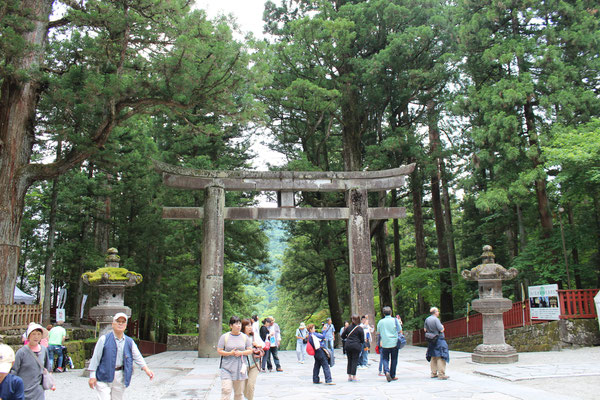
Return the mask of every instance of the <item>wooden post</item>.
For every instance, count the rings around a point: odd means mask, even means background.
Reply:
[[[199,287],[199,317],[198,358],[217,357],[216,346],[222,330],[223,290],[224,256],[224,218],[225,192],[223,187],[211,186],[206,189],[203,224],[203,236],[202,269]]]
[[[347,227],[347,235],[349,254],[350,284],[351,286],[351,313],[356,314],[360,316],[367,315],[371,324],[375,322],[373,277],[372,272],[371,249],[370,233],[368,213],[368,200],[367,191],[362,189],[350,189],[347,193],[347,200],[349,211],[349,217]]]

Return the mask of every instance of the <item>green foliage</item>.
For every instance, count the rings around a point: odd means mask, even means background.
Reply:
[[[109,280],[112,281],[127,281],[131,278],[127,275],[139,277],[140,282],[142,280],[142,276],[125,268],[113,267],[103,267],[96,270],[86,272],[82,275],[87,277],[88,281],[93,284],[94,283],[98,283],[102,279],[104,274],[108,274]]]

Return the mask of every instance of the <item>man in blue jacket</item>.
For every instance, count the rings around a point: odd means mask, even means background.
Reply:
[[[90,375],[89,384],[90,388],[95,389],[98,400],[121,400],[125,389],[130,383],[133,370],[133,362],[140,366],[152,381],[154,373],[148,368],[134,340],[124,334],[127,324],[127,316],[123,313],[117,313],[113,318],[112,331],[100,337],[95,347],[89,367]]]
[[[334,325],[332,323],[332,319],[328,317],[322,328],[322,333],[325,338],[325,344],[326,348],[330,351],[331,358],[329,362],[330,366],[333,367],[335,363],[334,351],[335,329]]]

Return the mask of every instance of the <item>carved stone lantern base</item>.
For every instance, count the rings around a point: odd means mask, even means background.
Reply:
[[[518,355],[515,348],[508,344],[479,344],[474,350],[472,356],[472,361],[474,362],[488,364],[508,364],[518,362]]]

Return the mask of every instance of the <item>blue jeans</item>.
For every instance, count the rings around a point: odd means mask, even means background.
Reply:
[[[330,350],[331,358],[330,362],[330,366],[333,367],[335,363],[334,350],[334,339],[326,339],[325,341],[326,347]]]
[[[323,350],[319,348],[315,352],[314,358],[313,377],[313,383],[319,383],[320,381],[319,375],[320,369],[322,366],[325,377],[325,382],[331,382],[332,380],[330,368],[327,358]]]
[[[391,378],[395,378],[396,374],[396,370],[398,358],[398,347],[392,348],[380,348],[381,358],[383,362],[383,366],[384,372],[390,374]],[[391,359],[391,366],[390,363],[390,357]]]
[[[369,346],[367,345],[369,344],[365,343],[363,345],[363,350],[359,358],[358,365],[361,366],[367,366],[368,362],[368,351],[365,350],[365,348]]]
[[[56,366],[62,368],[63,358],[62,346],[60,345],[49,345],[48,348],[49,357],[51,362],[52,368],[54,365],[54,353],[58,354],[58,358]]]

